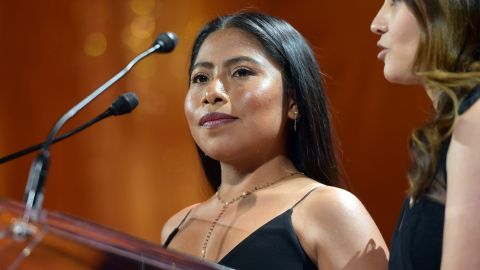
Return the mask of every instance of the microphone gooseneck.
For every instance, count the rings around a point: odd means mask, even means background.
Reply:
[[[125,75],[137,63],[144,58],[155,52],[162,53],[167,53],[172,51],[175,47],[177,43],[177,39],[176,34],[169,32],[160,35],[149,49],[140,54],[128,63],[126,67],[76,105],[68,111],[59,119],[51,130],[37,157],[33,162],[30,170],[25,195],[26,217],[31,210],[40,209],[43,201],[43,190],[46,176],[48,171],[48,167],[50,156],[49,149],[61,127],[70,119],[88,104]]]
[[[133,93],[129,92],[117,97],[115,101],[111,104],[109,108],[101,114],[97,116],[81,126],[57,137],[53,140],[52,144],[54,144],[65,139],[74,135],[96,123],[104,119],[113,115],[117,116],[129,113],[135,109],[138,104],[138,100],[137,96]],[[0,158],[0,164],[2,164],[15,159],[21,157],[39,149],[43,146],[44,142],[37,144],[8,155],[4,157]]]

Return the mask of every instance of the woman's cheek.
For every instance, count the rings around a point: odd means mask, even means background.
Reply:
[[[194,113],[196,109],[195,103],[194,98],[195,100],[195,95],[190,91],[189,91],[186,96],[184,103],[184,110],[185,116],[190,127],[193,123],[194,119]]]

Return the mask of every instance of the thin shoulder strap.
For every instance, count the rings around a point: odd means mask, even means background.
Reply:
[[[176,228],[170,233],[165,242],[163,245],[164,248],[167,248],[170,243],[179,231],[181,226],[182,226],[185,221],[190,214],[194,207],[192,207],[183,218]]]
[[[290,208],[293,209],[307,197],[315,190],[320,186],[317,186],[315,187],[310,190],[299,200]]]
[[[459,112],[461,114],[462,114],[470,108],[476,101],[480,99],[480,85],[478,85],[470,91],[460,105]]]

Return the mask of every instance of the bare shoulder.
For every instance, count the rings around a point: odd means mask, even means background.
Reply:
[[[309,256],[313,257],[320,269],[386,269],[388,261],[388,249],[378,228],[366,209],[357,197],[348,191],[338,188],[327,186],[318,188],[308,196],[306,200],[300,205],[299,210],[302,221],[297,232],[302,243],[307,246],[305,250],[310,250]]]
[[[480,213],[477,208],[480,204],[480,172],[480,102],[476,101],[465,113],[460,116],[455,124],[447,156],[447,194],[445,216],[445,224],[443,244],[442,269],[479,269],[480,265],[480,258],[477,254],[480,247],[480,229],[478,225],[478,220],[480,220]]]
[[[454,127],[451,141],[449,146],[447,158],[447,178],[450,180],[447,182],[448,188],[447,198],[452,202],[468,199],[468,196],[464,196],[470,194],[474,197],[478,198],[478,194],[480,191],[478,177],[480,174],[480,101],[476,101],[464,114],[460,115]],[[462,193],[467,191],[467,194]]]
[[[480,101],[476,101],[466,112],[459,116],[454,128],[453,133],[453,138],[466,143],[480,140]]]
[[[195,204],[187,207],[178,212],[168,219],[164,225],[161,232],[161,242],[164,243],[170,233],[178,226],[179,226],[182,221],[192,209],[193,209],[199,204]]]
[[[329,186],[325,186],[319,188],[313,192],[305,202],[304,208],[311,216],[312,222],[327,223],[346,223],[346,225],[351,225],[356,222],[370,222],[371,219],[370,215],[358,198],[350,192],[343,189]]]

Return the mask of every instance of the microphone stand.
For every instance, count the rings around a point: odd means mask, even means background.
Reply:
[[[144,58],[155,52],[161,48],[161,44],[155,43],[153,46],[137,56],[127,64],[127,66],[105,83],[64,114],[56,123],[50,132],[38,155],[31,166],[25,191],[24,201],[25,205],[25,211],[22,219],[15,219],[10,226],[10,231],[15,239],[25,239],[30,238],[37,234],[38,228],[29,222],[30,220],[37,221],[39,217],[41,207],[44,195],[43,190],[48,169],[50,158],[49,149],[61,127],[70,119],[94,99],[104,92],[131,70],[134,65]]]
[[[24,199],[25,207],[25,211],[23,219],[23,223],[28,224],[30,218],[36,220],[43,201],[43,191],[49,163],[50,159],[49,149],[61,127],[71,118],[88,104],[125,75],[137,63],[144,58],[155,52],[164,53],[171,52],[175,47],[177,43],[177,36],[171,32],[167,32],[159,35],[151,47],[136,57],[128,63],[126,67],[76,105],[62,116],[53,127],[41,149],[39,154],[32,164],[30,170],[26,187]],[[30,233],[26,232],[27,236]]]
[[[157,51],[161,46],[160,44],[156,44],[136,57],[123,69],[113,77],[68,111],[58,120],[49,134],[39,154],[32,164],[28,178],[25,194],[25,205],[26,209],[24,217],[24,221],[28,221],[30,217],[35,217],[37,211],[34,210],[40,210],[43,200],[43,189],[50,158],[49,148],[62,126],[88,104],[129,72],[134,65],[147,56]]]
[[[17,240],[34,239],[29,250],[38,244],[46,234],[40,232],[39,228],[29,221],[38,222],[39,216],[44,197],[43,192],[46,177],[50,158],[49,150],[57,135],[62,126],[88,104],[120,79],[133,68],[134,65],[144,58],[155,52],[167,53],[171,51],[175,48],[178,39],[174,33],[168,32],[162,34],[157,38],[152,46],[129,62],[126,67],[68,111],[56,122],[43,145],[37,157],[32,163],[29,174],[24,197],[25,211],[22,218],[12,220],[9,231],[12,237]],[[23,255],[28,257],[28,254]]]

